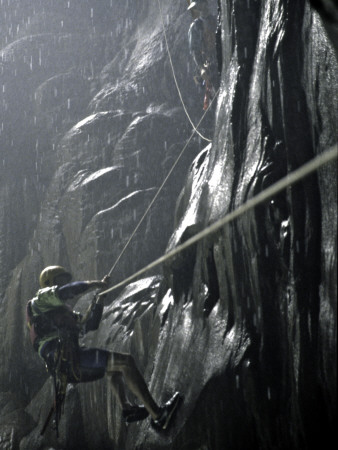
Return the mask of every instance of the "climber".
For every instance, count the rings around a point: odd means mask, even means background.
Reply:
[[[188,31],[189,48],[199,73],[194,78],[196,84],[202,84],[205,86],[204,111],[208,108],[210,99],[214,98],[219,81],[216,57],[216,38],[217,20],[209,11],[208,0],[193,0],[189,5],[188,10],[191,12],[194,19]]]
[[[27,323],[30,330],[30,337],[34,348],[45,362],[48,372],[55,377],[56,371],[65,384],[92,381],[103,377],[106,372],[110,378],[112,391],[121,407],[123,417],[127,423],[145,419],[150,413],[152,426],[157,429],[166,429],[173,414],[180,401],[180,396],[177,392],[164,406],[159,407],[152,397],[142,376],[137,368],[132,355],[112,352],[101,349],[80,347],[78,341],[80,332],[88,332],[98,328],[102,316],[104,296],[97,295],[84,315],[74,311],[65,302],[94,289],[102,290],[107,288],[108,276],[104,277],[102,281],[83,281],[71,282],[72,275],[60,266],[48,266],[40,274],[40,288],[35,297],[27,303]],[[144,405],[133,405],[128,401],[124,386],[124,381],[127,386]],[[62,396],[65,397],[66,385]]]

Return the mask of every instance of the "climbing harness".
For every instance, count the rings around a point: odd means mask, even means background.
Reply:
[[[148,271],[162,264],[188,248],[199,241],[213,234],[226,225],[250,210],[265,202],[288,187],[293,185],[317,170],[324,165],[337,159],[338,157],[338,147],[336,144],[333,148],[314,158],[300,167],[257,195],[250,199],[244,204],[209,226],[169,252],[159,258],[127,278],[97,295],[104,295],[123,286],[128,283],[134,280]]]
[[[54,425],[56,433],[57,439],[59,436],[59,424],[60,420],[63,410],[64,401],[66,396],[67,382],[67,377],[66,373],[61,373],[60,370],[63,358],[62,353],[58,347],[58,349],[55,354],[55,368],[48,367],[48,371],[52,371],[54,390],[54,400],[51,408],[43,426],[41,430],[40,435],[44,434],[51,419],[54,413]]]
[[[52,373],[54,388],[54,398],[52,406],[46,419],[40,434],[43,435],[54,413],[54,426],[57,438],[59,437],[59,425],[62,414],[64,410],[64,403],[66,396],[67,387],[69,379],[73,382],[80,382],[80,374],[78,358],[77,359],[76,345],[69,333],[62,332],[58,341],[58,346],[54,354],[54,359],[53,363],[47,363],[47,370]]]

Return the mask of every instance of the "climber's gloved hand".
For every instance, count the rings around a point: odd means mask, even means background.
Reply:
[[[101,289],[103,291],[107,289],[109,285],[110,275],[105,275],[102,280],[97,282],[97,287]],[[99,304],[103,304],[106,297],[106,295],[104,294],[97,294],[96,297],[95,303]]]
[[[107,286],[107,284],[99,280],[95,281],[90,282],[92,288],[104,290]]]
[[[110,276],[109,275],[105,275],[102,280],[99,280],[91,282],[93,287],[103,290],[107,289],[108,288]]]
[[[105,284],[105,288],[107,288],[109,286],[110,276],[111,275],[106,274],[108,275],[105,275],[101,281],[101,282]]]

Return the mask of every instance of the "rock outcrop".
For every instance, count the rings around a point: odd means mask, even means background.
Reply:
[[[0,310],[3,320],[0,329],[0,449],[205,449],[310,449],[315,441],[323,447],[335,437],[336,404],[337,192],[337,163],[331,163],[163,264],[136,281],[108,295],[100,329],[85,336],[82,344],[132,353],[157,402],[164,403],[176,389],[184,393],[184,401],[169,431],[157,433],[148,420],[127,427],[104,379],[93,383],[69,386],[58,441],[51,426],[42,438],[39,433],[53,401],[52,382],[36,354],[31,350],[25,323],[25,304],[35,294],[39,272],[46,265],[58,263],[70,268],[77,280],[103,277],[122,253],[110,282],[117,283],[197,233],[319,154],[338,144],[338,75],[333,2],[312,2],[322,17],[306,1],[219,1],[222,33],[222,70],[219,94],[198,129],[211,143],[194,134],[175,87],[173,69],[191,120],[197,125],[203,114],[203,94],[192,81],[195,71],[188,49],[187,32],[192,19],[184,2],[105,0],[14,0],[1,2],[0,19],[1,60],[0,195]],[[172,167],[172,172],[140,226],[139,222]],[[85,295],[75,307],[83,312],[91,299]],[[209,1],[213,13],[217,15],[217,1]],[[168,55],[164,26],[173,66]]]

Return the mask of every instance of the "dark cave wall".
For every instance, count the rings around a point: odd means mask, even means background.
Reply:
[[[24,304],[35,291],[37,275],[44,265],[57,261],[71,268],[77,278],[100,276],[108,271],[191,132],[179,103],[166,54],[158,7],[141,0],[134,9],[129,2],[113,2],[119,13],[112,14],[111,2],[69,2],[50,1],[42,7],[42,2],[8,2],[0,23],[14,22],[12,29],[1,26],[2,58],[4,125],[0,136],[4,162],[0,169],[2,207],[0,214],[1,312],[6,319],[0,331],[3,362],[0,373],[1,435],[3,448],[76,448],[81,442],[81,448],[170,449],[307,449],[316,444],[326,446],[334,436],[336,413],[336,363],[337,233],[336,162],[326,166],[165,264],[162,275],[142,280],[109,297],[99,331],[86,337],[84,344],[132,353],[156,400],[161,404],[178,388],[186,397],[170,431],[160,435],[146,422],[126,427],[121,420],[121,411],[108,392],[105,381],[70,388],[58,442],[50,428],[43,439],[38,435],[52,400],[51,383],[40,362],[29,348],[24,321]],[[221,1],[223,70],[217,106],[206,118],[200,131],[213,138],[212,146],[193,138],[179,166],[112,277],[118,281],[217,220],[307,161],[337,144],[337,60],[320,18],[305,1],[295,1]],[[191,20],[185,11],[186,2],[162,3],[173,59],[184,98],[195,123],[201,117],[202,95],[194,88],[192,64],[187,64],[187,30]],[[88,297],[76,304],[79,310],[86,308]]]
[[[208,438],[204,440],[213,448],[308,448],[315,442],[328,443],[333,436],[332,420],[336,413],[331,400],[336,394],[334,365],[336,360],[334,339],[336,335],[335,304],[336,264],[332,255],[336,250],[336,162],[239,219],[224,230],[195,249],[196,263],[191,263],[191,253],[172,268],[180,289],[176,289],[177,298],[193,301],[195,310],[211,319],[210,307],[222,309],[225,317],[225,336],[233,334],[246,343],[245,354],[234,363],[231,356],[224,359],[223,376],[211,382],[206,394],[211,396],[191,419],[191,423],[207,421]],[[222,49],[227,69],[223,73],[223,89],[219,101],[215,135],[209,161],[200,183],[199,204],[188,207],[172,238],[169,248],[186,239],[188,228],[197,230],[221,217],[316,155],[332,147],[337,141],[337,87],[335,54],[322,31],[322,23],[305,2],[258,4],[249,2],[228,2],[223,11],[224,36],[231,36],[231,51],[227,45]],[[208,421],[201,412],[212,405],[215,410]],[[220,383],[224,387],[222,399],[226,404],[216,401]],[[219,433],[215,417],[221,417],[224,433]],[[183,287],[182,273],[188,266],[190,270]],[[216,445],[209,435],[221,436]],[[324,178],[334,188],[328,192]],[[241,428],[236,427],[239,415],[243,424]],[[193,222],[188,220],[197,209]]]

